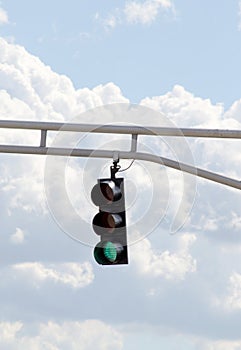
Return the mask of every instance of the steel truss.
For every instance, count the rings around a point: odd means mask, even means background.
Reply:
[[[201,129],[183,128],[157,127],[127,126],[109,125],[83,124],[44,122],[21,121],[0,120],[0,128],[5,129],[13,129],[36,130],[40,130],[40,142],[38,147],[34,146],[14,145],[0,145],[0,153],[28,154],[39,155],[67,156],[76,157],[85,157],[123,159],[132,159],[152,162],[182,171],[222,184],[241,190],[241,181],[234,179],[209,171],[163,157],[149,153],[137,152],[138,142],[138,136],[142,135],[151,136],[191,137],[237,139],[241,139],[241,130]],[[118,134],[131,135],[131,144],[130,151],[117,151],[89,149],[73,148],[75,149],[56,147],[47,147],[47,135],[48,131],[54,131],[59,132],[63,131],[76,132]]]

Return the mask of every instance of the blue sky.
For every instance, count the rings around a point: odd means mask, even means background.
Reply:
[[[179,350],[239,350],[241,346],[240,324],[241,320],[241,222],[240,218],[241,202],[239,191],[155,165],[137,161],[125,172],[129,251],[130,265],[106,269],[96,264],[92,256],[93,246],[98,240],[91,227],[91,221],[97,210],[89,198],[97,177],[107,176],[109,160],[23,156],[1,154],[0,159],[0,218],[2,225],[0,240],[0,349],[53,350],[110,350],[154,349]],[[10,0],[0,2],[0,119],[94,123],[118,123],[159,126],[175,124],[179,127],[241,129],[241,97],[240,84],[241,40],[241,3],[237,1],[173,1],[169,0],[127,1],[44,1],[37,3],[24,0],[20,2]],[[153,139],[142,137],[140,141],[140,148],[236,178],[240,178],[240,141],[161,138]],[[72,134],[63,138],[50,132],[48,142],[99,148],[118,149],[130,146],[124,137],[82,135]],[[0,144],[37,144],[39,140],[37,134],[0,130]],[[121,160],[122,168],[128,166],[130,162]],[[180,228],[173,234],[173,227]]]
[[[32,3],[26,0],[21,2],[10,1],[2,2],[2,6],[8,11],[9,25],[0,28],[4,36],[13,36],[16,42],[22,45],[57,72],[69,76],[77,88],[94,86],[111,81],[119,86],[132,103],[138,103],[143,97],[159,95],[169,90],[176,84],[181,84],[188,90],[203,98],[210,98],[214,103],[222,101],[227,109],[239,96],[239,78],[238,74],[241,56],[238,9],[238,1],[197,1],[173,1],[174,9],[160,9],[156,15],[151,17],[149,23],[136,23],[128,22],[123,12],[125,1],[107,2],[85,2],[72,0],[61,4],[57,1]],[[112,15],[119,18],[113,27],[108,26],[106,22]]]

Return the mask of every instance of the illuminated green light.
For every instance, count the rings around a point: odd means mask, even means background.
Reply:
[[[117,253],[116,246],[111,242],[107,242],[103,248],[104,252],[104,256],[111,262],[114,262],[117,258]]]

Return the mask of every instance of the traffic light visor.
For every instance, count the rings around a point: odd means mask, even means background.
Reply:
[[[96,233],[100,235],[104,233],[105,231],[108,233],[113,233],[115,229],[123,226],[123,220],[121,216],[121,215],[113,213],[103,212],[98,212],[100,213],[96,214],[93,220],[93,228]]]
[[[118,186],[111,180],[106,180],[101,182],[94,186],[91,193],[91,197],[94,204],[98,206],[102,205],[106,205],[119,200],[122,196],[121,190],[119,186]]]

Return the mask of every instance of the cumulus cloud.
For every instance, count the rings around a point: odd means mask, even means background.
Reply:
[[[11,342],[15,340],[15,338],[16,334],[20,331],[23,325],[21,322],[16,322],[12,323],[8,322],[1,322],[0,325],[0,339],[4,342]]]
[[[69,286],[74,289],[82,288],[92,283],[94,279],[94,276],[92,266],[90,263],[71,263],[49,264],[37,262],[26,262],[13,265],[12,268],[19,277],[26,279],[26,282],[30,280],[33,285],[38,286],[48,282],[56,283],[64,285]]]
[[[183,87],[176,85],[171,92],[164,95],[150,98],[146,98],[141,101],[141,104],[159,111],[170,118],[178,127],[193,127],[200,128],[240,129],[241,125],[239,118],[239,105],[240,101],[235,102],[228,111],[224,111],[223,105],[219,104],[213,105],[209,99],[202,99],[186,91]],[[201,165],[206,168],[212,167],[216,172],[225,173],[231,177],[238,177],[237,161],[240,161],[240,154],[238,151],[239,143],[231,140],[204,139],[200,138],[195,140],[188,140],[189,145],[197,165]]]
[[[98,86],[92,90],[85,88],[79,90],[75,90],[70,79],[65,76],[56,74],[50,68],[42,63],[38,58],[30,54],[21,46],[8,43],[5,39],[0,38],[0,109],[1,119],[49,121],[66,121],[78,115],[87,110],[108,103],[129,102],[122,94],[120,89],[112,83]],[[25,164],[19,156],[14,162],[6,160],[5,164],[1,163],[1,171],[2,175],[1,184],[2,191],[11,198],[8,207],[9,216],[16,209],[20,208],[28,212],[36,211],[46,213],[46,207],[44,199],[43,181],[44,165],[45,160],[44,157],[29,157],[25,158]],[[0,140],[1,144],[9,144],[39,146],[40,142],[40,133],[35,131],[17,131],[13,130],[9,131],[0,129]],[[86,121],[91,122],[90,115]]]
[[[83,322],[73,322],[55,323],[50,321],[46,323],[38,324],[34,326],[20,322],[0,322],[0,347],[7,350],[18,350],[22,349],[31,350],[38,350],[42,349],[51,350],[55,350],[59,349],[66,350],[82,350],[101,349],[105,350],[114,349],[121,350],[123,347],[122,335],[112,327],[98,320],[87,320]]]
[[[86,110],[111,103],[129,103],[128,99],[123,96],[121,90],[112,83],[97,86],[92,90],[86,88],[75,90],[71,81],[66,76],[58,75],[45,65],[37,58],[29,54],[23,47],[8,43],[4,39],[0,39],[0,95],[1,99],[0,112],[3,119],[15,119],[72,121],[73,116],[80,115],[81,122],[99,122],[94,113],[82,114]],[[224,112],[223,106],[219,104],[213,105],[209,99],[202,99],[185,90],[182,86],[176,85],[172,90],[161,96],[142,99],[141,105],[156,110],[181,127],[191,126],[200,127],[240,128],[240,101],[235,102],[229,111]],[[8,161],[1,165],[1,171],[2,177],[0,185],[4,194],[10,198],[8,204],[8,212],[10,216],[16,208],[31,213],[35,211],[45,213],[47,212],[44,196],[43,176],[45,159],[38,157],[33,157],[28,162],[27,158],[24,163],[19,158],[12,162]],[[199,164],[207,168],[214,166],[215,170],[224,172],[224,158],[227,173],[231,176],[238,176],[239,170],[237,166],[240,161],[239,145],[237,142],[212,140],[209,144],[208,140],[191,140],[190,148]],[[1,143],[31,144],[38,145],[40,140],[40,135],[36,133],[12,132],[5,132],[1,129],[0,136]],[[217,212],[216,207],[212,214],[200,213],[196,226],[217,230],[219,228],[216,218]],[[183,180],[177,176],[177,171],[169,172],[173,196],[169,206],[172,210],[178,202],[177,200]],[[170,155],[168,147],[164,147],[160,144],[149,143],[156,148],[156,152]],[[187,195],[182,205],[183,211],[186,212],[190,200]],[[78,178],[79,169],[75,165],[72,178]],[[238,214],[237,210],[232,210],[230,224]],[[113,122],[113,116],[108,112],[105,122]],[[139,118],[139,122],[143,123],[144,118]],[[182,159],[179,151],[178,160]],[[209,220],[204,224],[205,217]],[[223,225],[223,221],[219,220],[220,225]],[[208,207],[212,211],[212,204]],[[180,152],[183,147],[179,147]],[[133,121],[137,122],[137,118]]]
[[[116,102],[126,102],[128,100],[122,96],[120,89],[111,83],[104,86],[100,86],[95,90],[90,90],[87,88],[75,90],[73,85],[70,79],[63,75],[59,75],[52,71],[50,67],[45,65],[36,57],[28,53],[23,47],[7,43],[4,39],[0,38],[0,82],[1,102],[0,111],[3,119],[8,119],[49,120],[67,120],[75,116],[88,109],[94,108],[107,102],[102,99],[107,99],[110,93],[110,104],[113,100]]]
[[[149,308],[148,299],[143,298],[143,277],[147,285],[150,280],[160,289],[165,279],[165,286],[170,286],[175,280],[182,284],[182,294],[176,298],[176,290],[172,291],[173,299],[182,306],[183,300],[191,299],[193,312],[198,313],[202,307],[203,321],[197,320],[191,331],[198,332],[205,322],[204,317],[209,320],[211,299],[215,295],[219,295],[220,287],[226,284],[226,277],[240,265],[240,215],[241,205],[239,192],[198,180],[195,205],[187,228],[192,234],[176,235],[174,240],[177,244],[161,241],[159,236],[155,243],[150,236],[130,248],[130,268],[132,263],[135,268],[126,270],[122,277],[126,279],[128,287],[126,294],[134,307],[137,293],[141,304]],[[102,122],[95,114],[80,114],[103,104],[125,103],[129,102],[118,87],[112,83],[98,86],[91,90],[87,88],[76,90],[70,80],[66,76],[58,75],[23,48],[0,39],[0,111],[2,119],[61,121],[72,121],[74,116],[81,115],[79,121],[90,123]],[[213,104],[210,100],[197,97],[177,84],[172,90],[161,96],[149,97],[142,100],[140,104],[162,113],[180,127],[241,128],[240,120],[241,102],[237,100],[229,110],[225,112],[222,104]],[[23,157],[5,157],[0,166],[1,173],[0,186],[2,199],[1,206],[5,208],[10,217],[10,222],[18,210],[28,214],[24,217],[30,222],[43,213],[44,191],[43,177],[45,159],[34,157],[27,158]],[[10,276],[17,279],[11,283],[24,281],[26,289],[52,287],[56,286],[66,290],[72,289],[80,294],[89,288],[82,288],[96,284],[92,295],[95,300],[96,294],[103,286],[102,278],[94,279],[94,268],[88,263],[61,263],[29,262],[25,255],[25,262],[14,263],[2,277],[2,283],[6,286]],[[197,165],[240,178],[240,141],[212,140],[189,140],[189,144]],[[77,197],[84,186],[79,179],[83,172],[89,178],[96,180],[97,172],[103,170],[104,165],[95,161],[90,172],[90,160],[85,167],[77,160],[71,164],[69,183],[74,180],[71,190]],[[223,299],[230,309],[240,312],[240,270],[230,277],[228,294]],[[39,133],[0,132],[0,143],[39,144]],[[39,334],[24,341],[21,335],[25,325],[21,323],[4,325],[5,338],[17,337],[22,348],[33,348]],[[171,154],[167,139],[161,138],[159,143],[149,141],[148,145],[163,156]],[[137,172],[141,175],[137,186],[149,193],[148,178],[135,164],[129,174],[135,178]],[[176,183],[175,189],[170,185],[173,198],[169,203],[172,210],[180,194],[177,189],[181,183],[177,178],[177,172],[171,171],[169,179]],[[20,231],[22,225],[20,220],[13,228],[11,240],[20,243],[23,237]],[[98,309],[97,300],[96,305],[101,316],[106,317],[110,303],[109,296],[102,295],[101,305],[109,306]],[[45,343],[51,349],[57,346],[64,349],[60,339],[51,339],[46,336]],[[96,209],[86,201],[84,210],[82,202],[73,200],[83,212],[93,213]],[[21,255],[16,255],[16,251],[26,246],[11,244],[12,255],[19,262]],[[160,166],[152,169],[158,181],[162,177],[161,185],[165,184],[166,176],[160,175]],[[108,286],[110,276],[117,276],[116,272],[101,270]],[[166,201],[165,189],[162,185],[156,193],[162,201]],[[150,120],[143,114],[133,122],[150,124]],[[146,193],[137,199],[139,210],[143,209],[142,203],[146,201]],[[157,322],[162,322],[159,311],[154,310],[151,316]],[[209,346],[232,346],[235,350],[236,343],[214,343]],[[182,327],[185,320],[178,316],[175,321],[175,327]],[[60,324],[48,325],[54,337],[54,326],[58,333]],[[69,253],[61,246],[58,253],[72,256],[72,249]],[[147,214],[144,228],[148,227],[153,217]],[[112,115],[109,111],[105,122],[116,122]],[[158,295],[156,301],[160,307],[164,306],[163,298]],[[225,262],[217,282],[217,271],[220,271],[220,261]],[[168,235],[168,229],[164,220],[162,234]],[[121,348],[121,342],[114,344],[111,348]],[[67,349],[75,348],[75,343],[68,343]],[[159,206],[155,208],[159,217],[162,212]],[[179,312],[177,307],[170,322],[172,328],[175,312]],[[48,221],[42,223],[44,229],[48,228]],[[112,304],[119,295],[117,288]],[[137,289],[135,284],[138,278],[141,282]],[[127,316],[131,319],[136,316],[134,312]],[[155,230],[159,233],[162,229],[159,225]],[[202,290],[196,299],[197,289]],[[212,331],[221,334],[223,329]],[[129,286],[130,278],[133,282],[133,286]],[[90,234],[91,227],[85,233]],[[14,234],[15,226],[19,229]],[[41,348],[37,342],[36,349]],[[96,344],[90,343],[93,349]],[[125,317],[123,311],[121,321]],[[108,135],[106,143],[110,142]],[[236,248],[235,261],[233,257]],[[185,203],[190,200],[187,196]]]
[[[196,271],[196,262],[189,252],[189,248],[193,243],[196,239],[194,235],[184,235],[179,239],[180,243],[180,247],[174,254],[167,250],[157,254],[154,249],[153,249],[149,240],[145,239],[136,245],[131,249],[132,258],[136,265],[138,270],[141,274],[145,274],[151,277],[162,277],[168,280],[181,280],[185,279],[186,275]]]
[[[15,211],[19,209],[27,213],[47,214],[47,210],[44,192],[44,183],[43,179],[44,175],[44,169],[45,159],[40,157],[33,157],[27,158],[23,163],[23,159],[18,157],[13,159],[10,158],[0,165],[2,176],[0,187],[2,192],[8,199],[7,212],[10,217]],[[6,133],[2,142],[10,144],[12,141],[14,145],[18,139],[18,136],[14,137]]]
[[[145,98],[141,101],[141,105],[149,107],[159,111],[165,115],[166,115],[180,127],[196,127],[200,126],[208,128],[212,127],[217,126],[217,123],[221,123],[223,113],[224,113],[223,105],[219,104],[213,105],[209,99],[203,99],[199,97],[194,96],[191,92],[186,91],[185,88],[179,85],[175,85],[171,91],[165,94],[160,96],[150,97]]]

